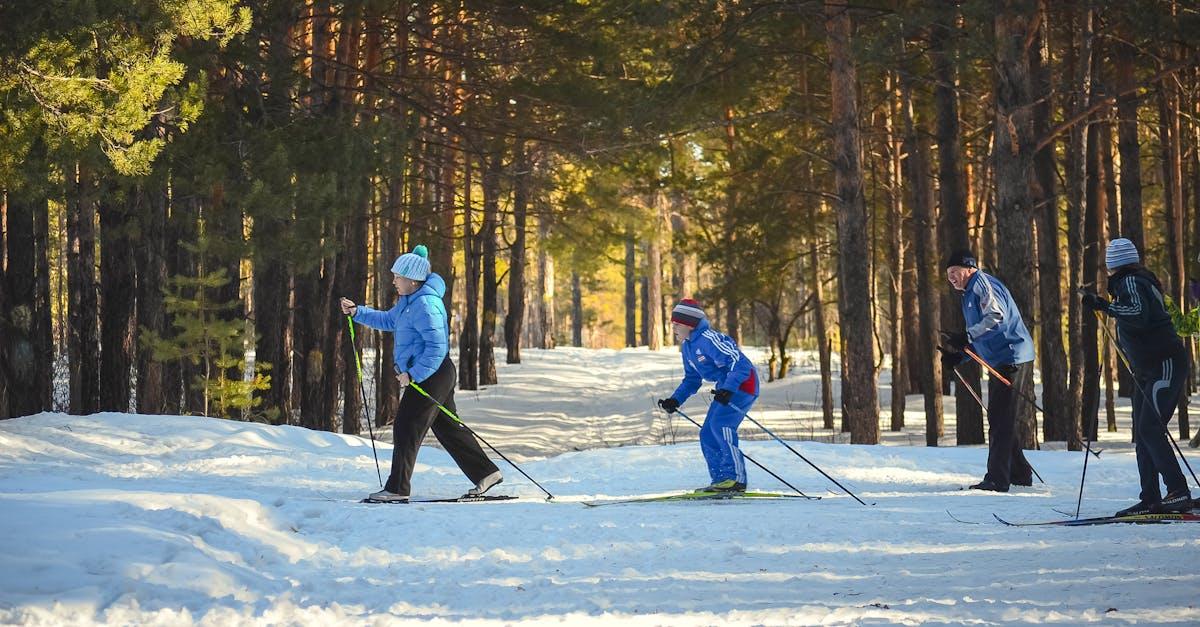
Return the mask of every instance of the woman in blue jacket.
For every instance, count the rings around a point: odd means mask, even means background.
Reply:
[[[715,381],[714,403],[710,404],[700,435],[701,449],[707,463],[712,483],[700,491],[745,491],[747,482],[743,455],[738,447],[738,426],[759,395],[756,369],[731,338],[711,328],[704,312],[695,300],[683,299],[673,310],[671,320],[675,336],[680,343],[684,372],[683,380],[671,396],[658,401],[659,406],[668,413],[673,413],[707,381]]]
[[[341,298],[341,311],[365,326],[394,333],[393,367],[403,391],[414,381],[451,411],[457,413],[453,397],[457,377],[454,365],[449,357],[448,318],[443,299],[446,287],[443,279],[431,270],[426,247],[418,244],[410,253],[402,254],[392,266],[393,284],[400,296],[391,310],[381,311]],[[466,495],[480,495],[503,480],[501,473],[482,450],[469,429],[445,415],[429,398],[412,391],[402,395],[393,427],[393,454],[390,474],[383,490],[368,496],[371,501],[406,502],[410,494],[410,481],[420,444],[431,427],[438,440],[474,485]]]

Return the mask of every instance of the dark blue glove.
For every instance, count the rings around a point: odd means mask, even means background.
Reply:
[[[679,401],[672,397],[661,399],[658,402],[659,407],[669,414],[674,413],[680,405]]]
[[[714,400],[723,405],[728,405],[732,399],[733,391],[726,389],[718,389],[714,391]]]
[[[1107,311],[1109,304],[1107,300],[1090,291],[1084,291],[1081,300],[1083,306],[1091,310],[1098,311]]]
[[[943,371],[948,371],[953,369],[965,359],[966,355],[962,352],[952,350],[942,346],[936,347],[941,354],[941,363]]]
[[[946,346],[954,352],[961,352],[970,342],[969,336],[964,332],[942,332],[941,334],[945,339]]]

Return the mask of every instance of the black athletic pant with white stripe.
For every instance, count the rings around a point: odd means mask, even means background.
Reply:
[[[1159,481],[1160,475],[1169,494],[1186,489],[1187,483],[1168,438],[1168,424],[1178,404],[1188,377],[1188,356],[1184,353],[1161,361],[1158,372],[1136,372],[1136,381],[1139,391],[1135,391],[1132,401],[1132,409],[1136,456],[1141,486],[1140,499],[1146,503],[1155,503],[1162,499]]]
[[[1018,403],[1029,402],[1021,396],[1032,386],[1032,362],[1022,364],[994,366],[1012,385],[1007,385],[995,377],[989,377],[988,390],[988,409],[987,414],[989,426],[988,436],[989,448],[986,479],[1002,488],[1008,488],[1013,483],[1029,486],[1032,482],[1032,468],[1024,456],[1021,441],[1017,436],[1017,426],[1016,422]]]
[[[431,428],[439,442],[473,484],[499,469],[483,451],[473,434],[462,424],[453,420],[439,409],[432,401],[411,388],[403,392],[393,427],[394,447],[390,474],[385,486],[386,491],[407,496],[411,494],[410,482],[419,449],[426,435]],[[457,415],[453,394],[457,376],[454,365],[448,355],[437,371],[419,384],[427,393]]]

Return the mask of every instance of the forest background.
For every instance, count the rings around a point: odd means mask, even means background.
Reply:
[[[951,377],[934,357],[939,331],[961,329],[958,299],[945,280],[940,259],[965,246],[1009,286],[1036,340],[1044,416],[1023,408],[1024,441],[1063,441],[1074,449],[1117,395],[1132,392],[1105,332],[1074,295],[1080,287],[1104,292],[1103,245],[1118,234],[1134,241],[1163,283],[1194,355],[1200,293],[1200,10],[1177,0],[957,0],[903,1],[603,0],[492,2],[149,0],[20,0],[0,4],[0,418],[52,411],[214,415],[358,433],[367,414],[380,424],[394,416],[399,392],[386,360],[371,361],[374,399],[361,394],[349,327],[335,304],[340,296],[385,308],[394,300],[388,268],[397,255],[422,242],[446,281],[455,357],[463,390],[496,383],[496,358],[519,363],[522,348],[660,346],[670,342],[668,309],[683,295],[699,298],[717,327],[741,342],[771,347],[766,379],[787,378],[793,350],[820,353],[825,427],[847,431],[854,443],[877,443],[882,429],[904,427],[904,394],[923,393],[926,441],[936,446]],[[984,442],[984,416],[963,385],[955,385],[958,444]],[[359,331],[353,349],[390,354],[390,335]],[[891,399],[879,399],[878,372],[892,368]],[[1185,397],[1176,423],[1181,439],[1191,436]],[[841,407],[833,407],[832,378],[841,377]],[[979,386],[979,369],[961,368],[969,385]]]

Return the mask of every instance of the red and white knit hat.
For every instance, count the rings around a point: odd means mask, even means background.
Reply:
[[[706,315],[696,300],[688,298],[684,298],[672,309],[671,322],[680,324],[694,328],[698,326],[700,321],[706,319]]]

